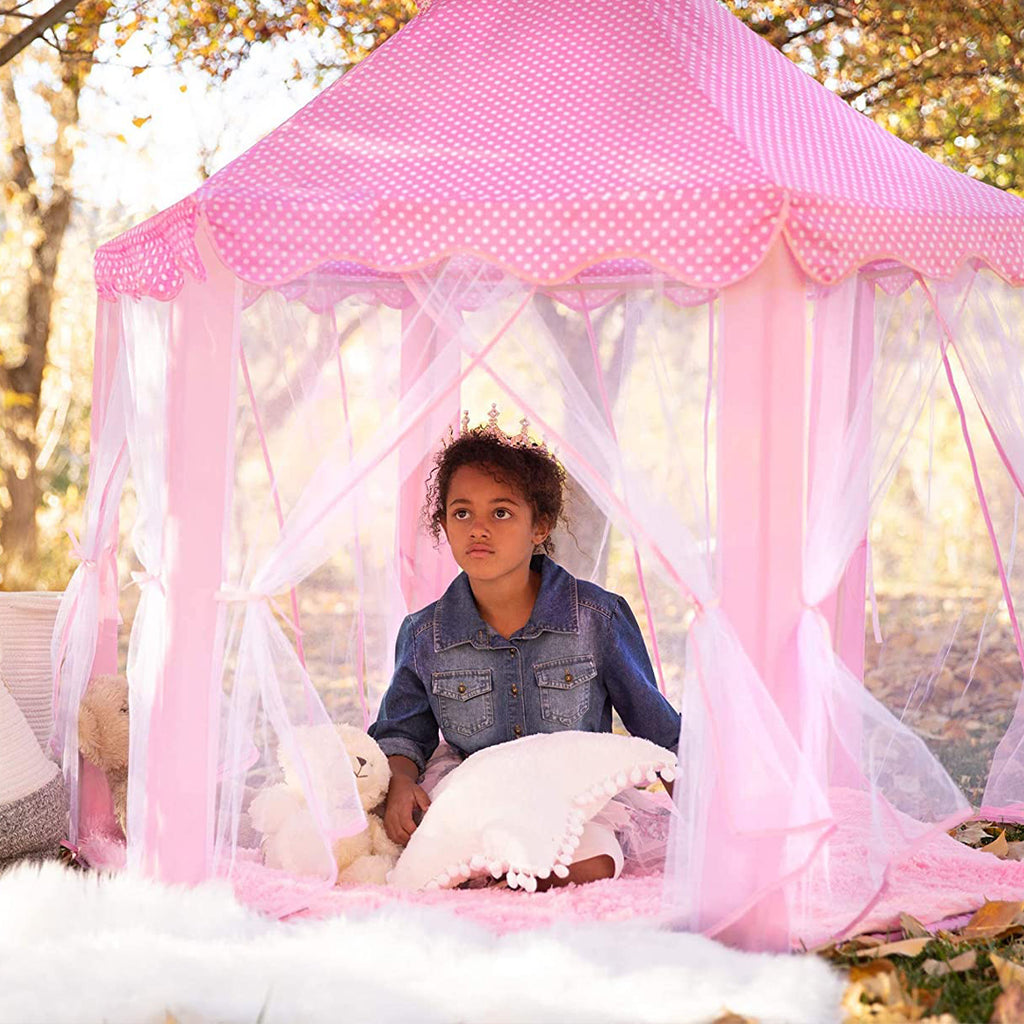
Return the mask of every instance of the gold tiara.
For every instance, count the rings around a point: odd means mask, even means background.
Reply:
[[[511,435],[502,430],[498,424],[499,412],[496,403],[492,403],[486,423],[471,428],[469,420],[470,415],[468,410],[463,411],[459,434],[459,438],[470,436],[487,437],[505,446],[539,450],[547,454],[548,450],[545,440],[536,441],[529,435],[529,420],[524,416],[520,421],[520,432],[516,435]]]

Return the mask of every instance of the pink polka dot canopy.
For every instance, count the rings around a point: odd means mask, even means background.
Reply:
[[[95,255],[99,292],[172,297],[181,287],[183,271],[200,269],[193,238],[201,218],[220,257],[241,279],[259,286],[282,284],[332,260],[382,274],[422,269],[457,253],[475,256],[534,284],[562,283],[609,260],[633,259],[698,289],[723,287],[751,273],[780,231],[807,277],[828,285],[871,261],[894,259],[930,277],[950,277],[965,260],[975,256],[1011,282],[1024,281],[1024,202],[941,166],[851,109],[711,0],[635,0],[625,21],[622,0],[433,0],[400,34],[184,200],[104,246]]]

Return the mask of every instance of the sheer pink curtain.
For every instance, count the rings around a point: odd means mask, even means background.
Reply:
[[[966,270],[957,282],[935,288],[936,300],[950,334],[949,339],[979,407],[992,440],[1015,491],[1024,495],[1024,346],[1020,327],[1024,313],[1024,295],[986,271]],[[1014,716],[995,752],[983,800],[982,814],[1001,820],[1024,821],[1024,691],[1020,692]],[[1014,537],[999,553],[1001,572],[1004,561],[1012,567],[1010,556],[1016,541]],[[1017,587],[1014,593],[1018,617],[1023,596]],[[984,437],[974,437],[975,444],[985,442]]]
[[[69,840],[77,843],[81,822],[80,760],[78,750],[78,707],[89,679],[93,674],[100,628],[108,609],[102,599],[103,573],[115,573],[113,554],[116,543],[115,529],[121,495],[129,465],[125,431],[126,377],[124,350],[114,350],[101,428],[90,452],[90,483],[84,511],[85,527],[81,539],[73,538],[79,563],[62,597],[53,632],[52,661],[54,672],[54,728],[50,750],[61,758],[70,805]],[[117,585],[115,581],[107,580],[108,589]]]

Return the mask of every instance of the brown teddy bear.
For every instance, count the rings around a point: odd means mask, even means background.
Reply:
[[[116,817],[121,829],[126,833],[126,806],[129,741],[129,715],[128,686],[126,677],[118,675],[101,675],[91,679],[82,698],[79,709],[79,750],[84,758],[104,772],[108,783]]]

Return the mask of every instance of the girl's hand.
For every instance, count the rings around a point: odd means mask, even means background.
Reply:
[[[417,826],[413,816],[415,809],[425,812],[429,808],[431,801],[425,791],[413,780],[405,776],[396,774],[392,776],[388,792],[384,816],[384,825],[386,833],[392,841],[402,846],[406,845]]]

